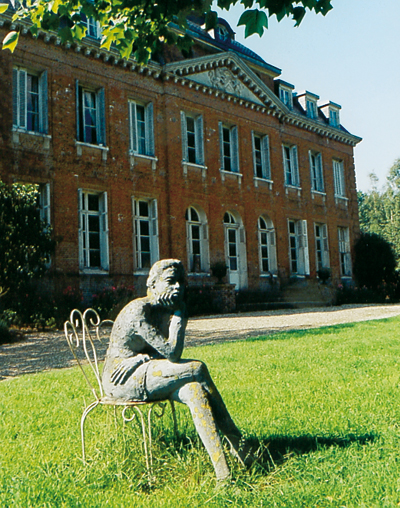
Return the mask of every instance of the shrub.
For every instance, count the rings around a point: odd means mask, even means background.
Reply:
[[[10,331],[6,322],[2,320],[0,320],[0,344],[2,344],[8,342],[11,336]]]
[[[396,262],[394,251],[390,243],[382,237],[374,233],[362,233],[354,248],[355,256],[353,269],[355,278],[359,287],[364,287],[370,289],[376,290],[384,284],[394,283],[396,276],[395,272]]]
[[[92,300],[91,307],[97,311],[102,319],[115,319],[121,309],[134,298],[134,290],[133,286],[126,286],[122,285],[118,287],[106,288],[99,293],[93,295]]]

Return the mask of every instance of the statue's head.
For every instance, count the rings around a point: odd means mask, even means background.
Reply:
[[[185,276],[184,268],[180,260],[172,259],[165,259],[156,262],[150,270],[147,282],[147,296],[151,299],[152,303],[172,308],[179,308],[183,300]]]

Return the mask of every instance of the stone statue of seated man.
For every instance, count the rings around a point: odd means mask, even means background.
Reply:
[[[223,451],[219,432],[225,435],[231,446],[231,452],[243,463],[246,459],[246,445],[239,430],[233,421],[205,365],[199,361],[181,359],[183,349],[187,316],[183,299],[184,283],[184,268],[179,260],[167,259],[156,262],[151,269],[147,282],[147,297],[135,299],[125,306],[117,317],[113,326],[103,372],[103,386],[107,396],[130,401],[153,401],[169,399],[186,404],[189,408],[197,431],[210,457],[218,480],[222,480],[228,477],[230,473]]]

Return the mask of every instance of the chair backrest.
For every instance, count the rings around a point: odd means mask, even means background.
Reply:
[[[94,341],[97,340],[101,343],[100,331],[102,326],[107,324],[112,325],[114,321],[108,320],[101,321],[99,314],[94,309],[90,308],[82,312],[76,309],[72,310],[70,315],[70,319],[64,323],[64,330],[67,341],[72,353],[78,364],[92,392],[98,401],[104,395],[99,367],[98,355],[96,351],[96,346]],[[84,365],[87,363],[90,367],[90,369],[94,375],[96,382],[93,383],[93,377],[85,370]]]

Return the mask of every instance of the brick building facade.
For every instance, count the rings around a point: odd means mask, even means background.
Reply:
[[[74,282],[89,292],[101,286],[132,283],[141,291],[149,265],[159,258],[176,257],[186,264],[190,284],[209,283],[212,264],[223,260],[229,268],[228,281],[238,289],[268,289],[274,281],[284,285],[290,278],[316,279],[319,268],[330,267],[333,281],[351,277],[352,246],[359,232],[353,148],[361,139],[347,132],[340,124],[338,105],[331,102],[321,105],[318,96],[309,92],[295,93],[292,85],[279,79],[280,71],[235,41],[231,27],[221,20],[218,28],[207,34],[196,21],[190,22],[189,30],[196,40],[191,55],[185,58],[169,47],[162,58],[143,67],[122,59],[113,51],[100,50],[96,32],[77,45],[62,45],[55,35],[43,33],[35,40],[24,29],[15,53],[0,51],[0,177],[3,181],[39,184],[41,191],[41,215],[52,224],[56,236],[61,238],[51,264],[52,278],[62,284]],[[10,26],[7,16],[0,17],[0,38],[4,37]]]

